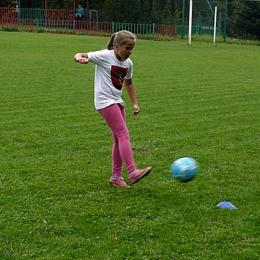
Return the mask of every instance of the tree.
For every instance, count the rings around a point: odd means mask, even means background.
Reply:
[[[235,36],[248,39],[256,39],[260,40],[260,3],[258,2],[244,2],[240,10],[239,11],[235,21],[237,35]]]

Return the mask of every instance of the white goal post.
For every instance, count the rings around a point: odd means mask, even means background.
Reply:
[[[214,30],[213,43],[215,46],[216,42],[216,36],[217,22],[217,6],[215,6],[214,22]]]
[[[191,45],[192,28],[192,12],[193,4],[193,0],[190,0],[189,15],[189,27],[188,40],[188,44]]]

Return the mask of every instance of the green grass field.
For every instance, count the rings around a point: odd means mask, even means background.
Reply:
[[[38,259],[61,260],[73,259],[94,260],[143,259],[197,259],[256,260],[260,258],[259,160],[260,100],[260,48],[255,46],[232,45],[219,43],[214,48],[213,44],[197,42],[190,46],[185,42],[162,42],[138,40],[132,58],[134,65],[134,80],[141,110],[139,116],[133,116],[131,104],[125,91],[123,95],[128,105],[126,109],[128,126],[137,167],[154,166],[151,174],[128,190],[109,186],[107,182],[111,173],[111,154],[112,139],[110,131],[99,114],[94,109],[93,96],[94,64],[83,65],[73,62],[74,53],[105,48],[108,38],[86,36],[0,32],[1,73],[0,86],[1,144],[0,185],[0,260]],[[195,157],[200,167],[200,172],[194,181],[184,184],[176,182],[169,172],[171,162],[183,156]],[[229,200],[238,210],[219,209],[216,205],[224,200]]]

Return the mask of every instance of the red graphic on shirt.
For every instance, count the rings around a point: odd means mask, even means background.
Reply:
[[[116,89],[120,90],[122,89],[123,81],[124,83],[124,78],[126,75],[128,71],[128,69],[127,68],[123,68],[115,66],[112,65],[111,70],[111,76],[112,82]]]

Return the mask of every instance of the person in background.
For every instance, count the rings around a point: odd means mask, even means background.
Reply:
[[[136,183],[151,172],[151,167],[147,167],[144,169],[137,169],[134,160],[131,147],[129,131],[126,125],[125,107],[125,103],[121,98],[123,86],[124,85],[132,102],[134,115],[137,115],[140,111],[138,104],[134,85],[132,80],[133,72],[133,64],[130,58],[129,58],[133,51],[136,41],[136,36],[131,32],[123,30],[113,34],[110,39],[107,45],[107,49],[85,53],[78,53],[74,56],[74,60],[82,64],[86,64],[90,62],[94,63],[96,65],[95,72],[95,80],[94,84],[95,98],[94,96],[96,109],[104,119],[110,129],[111,129],[114,141],[112,149],[112,175],[109,180],[109,184],[126,188],[131,188],[125,181],[122,176],[122,168],[124,162],[128,175],[129,184],[132,185]]]
[[[81,20],[83,18],[84,14],[84,10],[81,5],[78,5],[78,9],[77,7],[75,16],[76,20]]]

